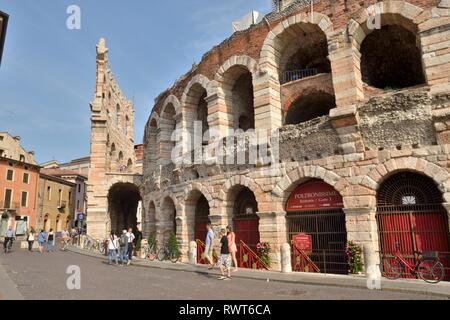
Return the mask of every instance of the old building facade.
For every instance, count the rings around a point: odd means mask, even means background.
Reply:
[[[4,236],[8,226],[13,226],[18,236],[24,235],[27,229],[36,226],[38,213],[37,192],[40,168],[34,159],[34,152],[25,150],[22,146],[20,137],[12,135],[6,132],[0,132],[0,213],[1,217],[0,224],[0,237]]]
[[[74,218],[75,197],[77,190],[77,184],[66,180],[43,169],[39,176],[38,199],[38,216],[37,229],[43,229],[47,231],[51,229],[56,232],[59,232],[70,229]]]
[[[449,252],[450,164],[450,62],[449,41],[450,9],[448,1],[432,0],[403,1],[316,1],[312,9],[307,1],[291,1],[267,16],[262,22],[234,35],[204,55],[202,61],[157,98],[145,129],[143,179],[140,189],[144,207],[144,233],[155,232],[162,242],[170,232],[176,232],[186,261],[191,241],[202,239],[205,220],[210,220],[216,228],[233,225],[239,239],[252,248],[259,242],[271,243],[272,270],[281,270],[281,246],[292,243],[292,257],[296,257],[294,239],[299,234],[307,235],[312,243],[309,256],[318,267],[333,273],[346,273],[345,248],[349,240],[363,247],[366,268],[378,264],[382,255],[391,253],[395,242],[400,242],[407,254],[415,249]],[[194,132],[195,122],[226,137],[229,129],[268,131],[270,157],[264,161],[258,158],[255,164],[222,164],[173,162],[173,147],[180,150],[178,159],[191,158],[190,139],[174,137],[173,132]],[[107,138],[107,115],[104,110],[102,72],[98,72],[97,96],[93,106],[94,140],[93,145],[103,157]],[[103,202],[90,208],[94,211],[105,206],[110,181],[96,194]],[[202,153],[219,141],[207,136],[195,151]],[[102,174],[92,178],[107,179],[108,162],[102,158]]]

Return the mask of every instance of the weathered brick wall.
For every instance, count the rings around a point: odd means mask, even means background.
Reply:
[[[354,240],[364,247],[367,267],[377,262],[378,238],[376,220],[376,192],[381,182],[389,176],[404,170],[417,172],[433,179],[443,194],[444,206],[449,207],[450,195],[449,149],[450,129],[449,81],[450,76],[449,31],[450,7],[437,7],[439,1],[320,1],[315,7],[315,14],[311,15],[308,7],[283,15],[270,15],[268,19],[246,31],[237,33],[207,53],[197,67],[183,77],[170,89],[157,98],[152,119],[157,119],[161,110],[170,100],[177,105],[179,128],[187,125],[186,94],[192,79],[202,78],[202,85],[208,93],[209,126],[226,130],[230,101],[226,99],[227,72],[238,65],[249,70],[253,77],[255,120],[257,129],[281,130],[281,162],[274,165],[203,165],[160,167],[144,172],[144,206],[154,208],[145,217],[146,224],[152,222],[148,230],[159,226],[158,216],[164,199],[171,198],[176,205],[177,217],[177,233],[185,258],[193,233],[193,205],[188,201],[194,192],[201,192],[210,204],[210,217],[214,225],[220,227],[229,223],[233,215],[233,204],[229,195],[235,186],[246,186],[255,194],[260,218],[259,228],[261,240],[273,243],[274,268],[279,269],[280,245],[287,241],[285,211],[286,199],[296,186],[311,178],[321,179],[332,186],[343,196],[348,240]],[[365,25],[368,18],[367,8],[373,4],[380,8],[386,24],[406,23],[416,28],[426,82],[420,87],[391,91],[371,88],[363,84],[360,67],[360,46],[369,33]],[[283,85],[279,83],[279,61],[284,49],[280,40],[286,34],[309,22],[318,26],[327,37],[331,74],[320,75]],[[283,114],[297,98],[313,90],[335,93],[336,105],[327,116],[296,125],[283,127]],[[144,166],[150,167],[147,149]]]

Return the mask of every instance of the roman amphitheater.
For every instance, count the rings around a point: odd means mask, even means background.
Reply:
[[[415,251],[435,250],[443,253],[450,252],[449,216],[450,202],[450,0],[372,1],[320,1],[292,1],[283,1],[260,22],[234,34],[204,54],[201,61],[156,98],[145,129],[143,173],[136,170],[134,157],[133,106],[121,93],[110,70],[104,39],[97,45],[97,84],[95,98],[92,104],[91,168],[88,193],[88,223],[91,233],[100,238],[111,230],[136,225],[135,211],[140,200],[143,206],[142,227],[145,235],[155,233],[162,244],[172,231],[176,234],[186,262],[205,238],[205,224],[210,220],[216,230],[231,225],[237,234],[240,266],[249,268],[262,267],[254,255],[258,243],[266,242],[271,245],[271,270],[282,270],[286,247],[292,251],[292,265],[297,272],[316,268],[322,272],[344,274],[348,272],[345,249],[349,240],[361,246],[366,268],[378,264],[381,256],[393,253],[397,242],[412,259]],[[254,131],[263,136],[256,144],[257,149],[268,141],[267,157],[257,157],[255,162],[225,164],[212,161],[190,161],[200,154],[216,155],[218,142],[234,150],[242,147],[237,136],[227,140],[230,130]],[[219,132],[224,139],[209,134],[191,149],[195,123],[202,124],[202,132]],[[304,262],[308,267],[295,265]]]

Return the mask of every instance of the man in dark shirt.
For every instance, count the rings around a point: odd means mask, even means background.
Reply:
[[[231,280],[231,267],[229,249],[228,239],[226,235],[226,231],[225,229],[221,229],[220,236],[221,234],[221,238],[220,242],[221,246],[220,253],[220,265],[221,277],[219,277],[219,280]],[[227,276],[225,276],[225,269],[227,272]]]

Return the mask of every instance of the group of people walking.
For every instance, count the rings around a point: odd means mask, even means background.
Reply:
[[[41,254],[45,252],[54,252],[54,247],[56,236],[53,229],[50,229],[48,232],[42,229],[39,233],[35,232],[33,228],[29,228],[26,233],[26,240],[28,244],[28,251],[33,253],[34,242],[35,244],[36,240],[39,246],[39,251]],[[3,244],[5,252],[8,247],[11,247],[12,243],[16,237],[15,233],[11,225],[6,232],[5,239]],[[65,246],[64,243],[70,241],[70,236],[68,231],[64,230],[61,234],[61,239],[62,243],[61,247],[64,251]]]
[[[135,242],[136,238],[131,227],[127,230],[123,230],[119,238],[113,230],[107,240],[108,244],[108,261],[109,265],[112,265],[114,260],[116,265],[119,265],[119,261],[121,266],[130,265],[132,260]]]
[[[236,256],[237,252],[236,237],[231,226],[227,226],[226,229],[221,229],[220,234],[220,251],[219,258],[216,265],[214,262],[213,254],[214,246],[214,242],[215,234],[212,228],[211,223],[208,223],[207,228],[207,234],[205,242],[205,259],[208,261],[209,265],[208,269],[212,269],[216,266],[220,268],[221,276],[217,279],[222,280],[231,280],[232,264],[234,265],[233,272],[237,272],[238,268],[237,260]]]
[[[36,237],[39,247],[39,251],[41,254],[45,251],[49,253],[54,251],[54,245],[56,238],[54,231],[51,228],[48,232],[42,229],[41,230],[36,236],[36,234],[33,229],[29,229],[31,230],[28,230],[26,238],[28,243],[28,249],[31,253],[33,250],[34,242],[36,241]],[[63,234],[68,234],[68,232],[64,230]]]

